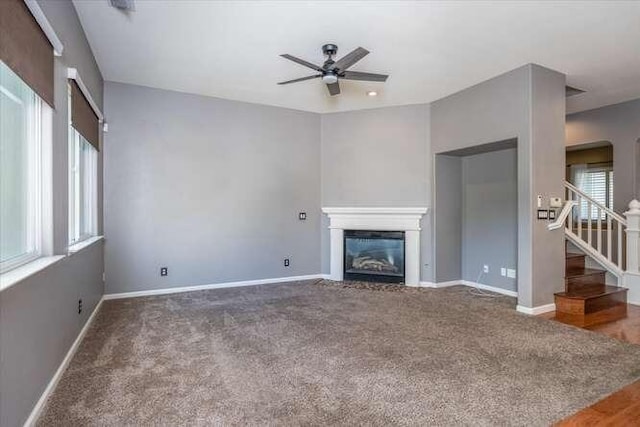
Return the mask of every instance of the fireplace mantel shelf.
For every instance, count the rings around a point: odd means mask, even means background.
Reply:
[[[365,207],[354,208],[348,207],[326,207],[321,210],[328,215],[330,222],[329,228],[334,229],[372,230],[399,231],[421,230],[420,223],[422,216],[428,212],[428,208],[424,207],[405,207],[399,208]]]
[[[331,272],[330,276],[332,280],[343,280],[344,266],[344,230],[368,230],[391,231],[405,231],[405,284],[417,286],[419,282],[420,272],[420,222],[422,218],[428,211],[428,207],[326,207],[321,209],[330,218],[331,244]]]
[[[423,215],[427,213],[428,209],[427,207],[325,207],[321,210],[327,214],[375,214],[398,215]]]

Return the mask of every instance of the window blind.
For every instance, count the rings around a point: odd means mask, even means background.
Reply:
[[[579,180],[579,188],[585,193],[598,202],[607,207],[613,208],[613,171],[609,168],[597,168],[595,169],[586,169],[582,174]],[[594,205],[591,206],[591,211],[590,213],[587,200],[582,200],[580,210],[582,219],[598,219],[598,208]],[[600,211],[600,219],[604,219],[604,212]]]
[[[27,7],[23,0],[0,0],[0,59],[30,87],[42,99],[54,109],[54,54],[52,45]]]
[[[69,80],[71,91],[70,95],[71,99],[71,125],[90,143],[99,151],[99,120],[91,106],[74,80]]]

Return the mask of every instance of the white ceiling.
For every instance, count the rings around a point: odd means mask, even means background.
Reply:
[[[430,102],[528,63],[536,63],[567,74],[569,84],[587,92],[568,99],[568,112],[580,111],[640,97],[640,1],[535,1],[456,2],[398,1],[166,1],[136,0],[136,12],[126,14],[109,6],[107,0],[73,0],[105,80],[121,82],[317,112],[341,111],[395,105]],[[322,63],[321,45],[330,42],[339,45],[338,58],[360,45],[372,52],[351,70],[391,74],[386,83],[341,81],[342,94],[331,98],[319,79],[279,87],[276,82],[313,74],[311,70],[279,57],[283,52],[317,63]],[[378,90],[378,97],[366,97],[367,90]]]

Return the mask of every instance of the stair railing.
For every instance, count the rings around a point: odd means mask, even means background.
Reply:
[[[625,270],[626,259],[625,230],[627,226],[625,218],[591,197],[570,183],[565,181],[566,200],[571,203],[571,214],[566,214],[565,223],[565,237],[618,277],[622,277]]]
[[[547,226],[549,230],[555,230],[564,227],[568,217],[573,214],[573,210],[574,206],[577,206],[577,202],[572,200],[567,200],[564,205],[562,210],[554,222],[549,223]]]

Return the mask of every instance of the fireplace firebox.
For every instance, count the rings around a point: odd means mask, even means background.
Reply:
[[[405,231],[379,231],[357,230],[344,230],[344,279],[390,283],[404,283],[405,277]]]

